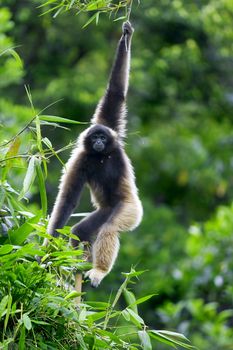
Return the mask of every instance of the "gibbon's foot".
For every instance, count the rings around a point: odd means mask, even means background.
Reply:
[[[134,30],[134,29],[129,21],[125,22],[124,22],[122,27],[122,31],[124,36],[127,35],[131,36],[133,34]]]
[[[104,272],[98,269],[93,268],[85,273],[85,278],[89,278],[91,281],[91,286],[97,288],[101,282],[104,277],[106,276],[106,272]]]

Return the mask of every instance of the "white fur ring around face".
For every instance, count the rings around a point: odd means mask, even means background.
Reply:
[[[96,288],[97,287],[98,287],[103,278],[106,276],[106,272],[104,272],[98,269],[93,268],[85,273],[85,278],[89,278],[91,281],[91,285]]]

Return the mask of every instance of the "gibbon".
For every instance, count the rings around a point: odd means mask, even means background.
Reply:
[[[77,240],[72,239],[72,244],[74,248],[80,244],[78,240],[91,242],[93,268],[85,274],[91,281],[92,286],[97,287],[105,276],[109,273],[116,259],[119,248],[119,232],[123,231],[132,230],[138,226],[142,218],[143,211],[141,203],[138,197],[138,192],[135,182],[134,172],[130,161],[125,152],[123,140],[125,136],[126,118],[126,98],[128,87],[130,60],[131,39],[134,30],[129,22],[124,22],[122,29],[122,35],[119,41],[114,62],[105,94],[100,101],[92,118],[90,127],[80,134],[75,147],[67,163],[60,182],[59,191],[51,215],[48,226],[48,233],[54,236],[58,236],[56,229],[63,228],[79,201],[83,187],[86,183],[90,189],[92,202],[96,210],[72,227],[72,233],[77,236]]]

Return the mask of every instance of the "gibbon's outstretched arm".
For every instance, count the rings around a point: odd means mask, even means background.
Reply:
[[[60,183],[59,191],[53,208],[49,222],[47,230],[49,234],[56,237],[60,234],[55,230],[61,228],[65,225],[73,211],[77,205],[85,182],[85,178],[82,172],[72,160],[72,157],[67,164],[62,177]]]
[[[98,105],[91,123],[96,123],[105,125],[111,128],[117,132],[121,137],[125,137],[125,128],[126,122],[125,118],[126,110],[126,98],[128,89],[129,75],[130,66],[131,46],[131,41],[134,29],[129,22],[124,22],[122,29],[122,35],[120,39],[117,47],[115,60],[110,76],[108,85],[105,94]]]

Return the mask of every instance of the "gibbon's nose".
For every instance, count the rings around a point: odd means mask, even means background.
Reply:
[[[95,151],[99,152],[103,151],[104,147],[104,145],[102,141],[101,140],[97,140],[94,145],[94,147]]]

